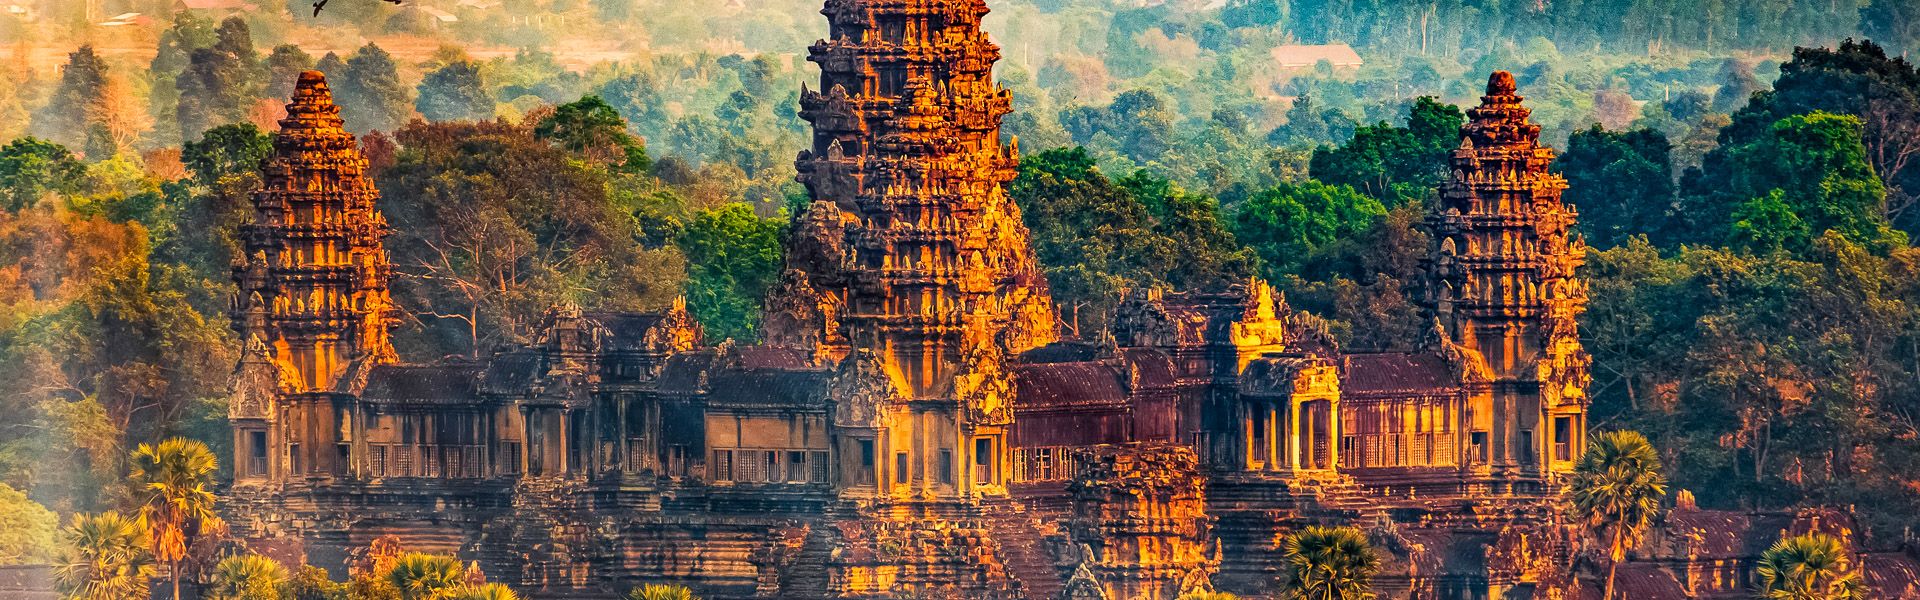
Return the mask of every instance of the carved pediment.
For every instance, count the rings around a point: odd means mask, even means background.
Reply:
[[[852,428],[880,428],[886,426],[888,408],[893,404],[906,401],[908,389],[904,377],[896,366],[891,364],[879,353],[870,349],[861,349],[854,352],[844,360],[829,387],[829,395],[836,426]]]
[[[273,420],[277,410],[277,400],[281,395],[297,391],[301,385],[297,374],[287,369],[272,357],[271,351],[260,337],[250,337],[241,360],[233,376],[229,408],[229,419],[252,419]]]

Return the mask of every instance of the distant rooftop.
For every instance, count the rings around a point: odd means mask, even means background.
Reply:
[[[1282,68],[1312,68],[1323,60],[1335,67],[1349,68],[1362,66],[1364,62],[1354,49],[1346,44],[1326,44],[1324,45],[1288,45],[1278,46],[1272,49],[1271,55],[1276,65]]]

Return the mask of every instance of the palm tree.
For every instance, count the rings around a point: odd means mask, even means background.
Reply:
[[[216,457],[202,442],[175,437],[162,441],[156,446],[141,443],[131,456],[132,470],[131,477],[139,504],[139,518],[152,535],[149,542],[154,559],[168,564],[174,600],[180,599],[181,561],[186,557],[196,535],[219,530],[224,524],[215,512],[215,497],[211,490],[217,465]]]
[[[1370,579],[1379,569],[1379,560],[1362,532],[1352,527],[1311,526],[1286,538],[1283,547],[1290,578],[1284,597],[1290,600],[1371,600],[1374,596],[1370,589]]]
[[[487,583],[478,585],[467,585],[454,590],[449,594],[444,596],[445,600],[519,600],[518,595],[506,586],[498,583]]]
[[[214,567],[210,588],[204,593],[207,600],[278,600],[282,597],[281,588],[289,581],[288,573],[278,562],[256,554],[241,554],[226,557]]]
[[[1617,566],[1625,557],[1626,550],[1638,544],[1657,515],[1661,498],[1666,494],[1666,482],[1657,452],[1643,435],[1634,431],[1613,431],[1596,435],[1577,465],[1566,492],[1578,516],[1596,531],[1607,534],[1610,563],[1602,598],[1612,600]]]
[[[399,592],[402,600],[436,600],[443,594],[454,590],[464,585],[465,573],[460,561],[450,556],[410,552],[397,559],[387,576],[388,580]]]
[[[640,587],[634,588],[627,594],[627,600],[700,600],[693,593],[691,589],[684,586],[667,584],[647,584]]]
[[[149,579],[153,574],[152,560],[147,548],[147,531],[137,520],[127,518],[116,512],[110,511],[94,515],[76,515],[70,527],[64,532],[66,544],[55,570],[56,584],[63,597],[69,600],[122,600],[147,597]]]
[[[1860,573],[1853,567],[1842,542],[1834,537],[1819,532],[1782,539],[1763,554],[1757,568],[1761,581],[1759,598],[1763,600],[1865,600],[1866,592]]]

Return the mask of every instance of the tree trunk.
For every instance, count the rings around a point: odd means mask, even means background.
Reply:
[[[1613,540],[1610,549],[1610,561],[1608,573],[1603,590],[1602,600],[1612,600],[1617,570],[1619,564],[1624,557],[1623,541],[1624,535],[1624,523],[1616,523]]]
[[[172,562],[170,567],[172,595],[173,600],[180,600],[180,580],[181,576],[180,567],[180,560],[177,559]]]

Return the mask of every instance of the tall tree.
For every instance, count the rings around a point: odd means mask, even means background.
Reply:
[[[149,65],[150,111],[157,128],[156,135],[159,139],[168,140],[183,139],[177,130],[178,124],[177,111],[180,97],[176,81],[189,65],[191,55],[194,51],[211,47],[217,42],[216,23],[197,11],[178,11],[173,14],[171,26],[160,34],[157,53]]]
[[[1869,597],[1867,588],[1847,549],[1839,539],[1822,533],[1816,532],[1782,539],[1763,553],[1755,570],[1760,582],[1760,598],[1764,600],[1864,600]]]
[[[224,524],[217,513],[212,489],[217,468],[216,456],[203,443],[182,438],[170,438],[156,445],[140,444],[131,456],[132,471],[130,477],[135,486],[135,497],[140,507],[139,520],[151,533],[149,544],[154,559],[168,564],[174,600],[179,600],[182,562],[188,555],[196,538],[223,528]]]
[[[79,191],[84,182],[86,168],[69,150],[57,144],[29,137],[13,140],[0,149],[0,195],[4,195],[5,209],[17,210],[34,205],[49,193],[69,194]]]
[[[1295,273],[1316,250],[1340,240],[1357,236],[1375,226],[1388,211],[1380,202],[1345,185],[1332,185],[1310,180],[1297,184],[1284,183],[1254,195],[1241,205],[1233,216],[1233,227],[1236,235],[1262,258],[1270,276],[1276,279]]]
[[[1608,131],[1596,125],[1590,129],[1575,132],[1570,138],[1567,151],[1556,159],[1553,168],[1568,180],[1565,199],[1580,210],[1579,229],[1589,243],[1598,248],[1610,248],[1625,242],[1630,236],[1645,234],[1664,241],[1669,237],[1659,232],[1668,226],[1669,213],[1674,210],[1674,191],[1670,144],[1664,135],[1651,129],[1636,129],[1628,132]]]
[[[209,129],[221,125],[246,121],[263,91],[264,75],[246,22],[238,17],[231,17],[221,23],[216,32],[217,40],[211,47],[191,51],[187,65],[174,84],[180,95],[177,118],[183,140],[197,139]]]
[[[1877,40],[1902,56],[1920,56],[1920,4],[1899,0],[1872,0],[1866,7],[1861,9],[1860,21],[1862,33]]]
[[[537,137],[553,142],[568,150],[622,171],[637,173],[644,172],[651,167],[651,162],[641,141],[627,132],[627,123],[614,109],[598,96],[588,95],[577,101],[559,106],[551,114],[536,124],[534,132]]]
[[[1310,526],[1285,538],[1283,552],[1289,577],[1283,595],[1289,600],[1372,600],[1375,596],[1371,589],[1371,579],[1379,570],[1379,558],[1368,542],[1365,534],[1353,527]]]
[[[396,279],[396,296],[422,313],[421,337],[404,330],[400,342],[425,345],[419,351],[437,354],[480,352],[493,343],[525,339],[548,306],[571,301],[586,308],[635,309],[664,307],[677,293],[684,272],[677,251],[643,248],[633,214],[612,200],[609,174],[534,136],[530,128],[493,121],[437,123],[415,121],[396,135],[402,149],[394,166],[376,175],[382,194],[381,209],[398,231],[387,243],[397,270],[408,276]]]
[[[415,104],[417,110],[429,121],[484,120],[494,116],[495,104],[489,93],[478,65],[471,62],[457,62],[443,67],[428,74],[418,88],[419,94]]]
[[[284,101],[292,96],[299,76],[301,72],[314,68],[315,62],[313,57],[294,44],[283,44],[273,48],[266,60],[267,81],[264,90],[265,98],[275,101]]]
[[[1310,173],[1313,178],[1332,185],[1346,185],[1393,206],[1423,198],[1445,175],[1449,153],[1459,144],[1460,130],[1465,118],[1460,109],[1431,97],[1420,97],[1410,106],[1405,127],[1396,127],[1384,122],[1357,128],[1351,140],[1336,148],[1323,147],[1315,150],[1310,162]]]
[[[1633,431],[1613,431],[1595,435],[1576,467],[1566,492],[1577,517],[1605,536],[1610,564],[1601,599],[1613,599],[1615,573],[1627,550],[1637,545],[1657,515],[1660,501],[1666,492],[1666,479],[1657,452],[1641,433]]]
[[[1167,181],[1141,173],[1116,183],[1099,171],[1088,151],[1078,148],[1051,150],[1022,159],[1019,175],[1009,187],[1009,194],[1020,207],[1039,261],[1045,270],[1064,322],[1076,330],[1089,333],[1103,329],[1122,290],[1133,288],[1172,287],[1189,289],[1214,287],[1252,275],[1252,258],[1217,220],[1213,199],[1189,194]]]
[[[153,574],[152,559],[147,549],[147,531],[138,520],[127,518],[115,511],[96,514],[77,514],[64,533],[66,544],[62,557],[55,567],[56,585],[65,598],[73,600],[135,600],[148,598],[148,582]]]
[[[79,147],[85,143],[86,132],[93,123],[91,108],[97,105],[105,95],[108,75],[108,66],[95,52],[92,45],[88,44],[69,54],[69,61],[62,67],[60,82],[46,105],[34,114],[31,132],[35,135],[69,147]]]
[[[778,279],[783,260],[783,240],[787,220],[783,218],[768,219],[757,216],[748,204],[732,203],[702,213],[687,224],[677,243],[687,258],[687,286],[688,308],[702,323],[709,337],[716,340],[729,338],[747,341],[758,340],[764,294]]]
[[[1688,215],[1701,221],[1694,224],[1696,232],[1736,239],[1775,239],[1779,236],[1739,228],[1734,216],[1774,215],[1765,222],[1792,222],[1776,209],[1785,208],[1815,237],[1830,229],[1855,242],[1883,250],[1906,245],[1906,234],[1892,229],[1886,218],[1887,192],[1869,160],[1869,151],[1863,143],[1862,122],[1854,116],[1817,112],[1780,119],[1746,143],[1724,146],[1709,156],[1701,174],[1688,183],[1694,196]],[[1778,189],[1777,206],[1765,205]],[[1805,251],[1805,245],[1790,250]]]
[[[328,74],[330,86],[341,109],[341,115],[348,130],[363,135],[371,131],[394,132],[413,118],[411,90],[401,82],[396,63],[391,54],[372,42],[358,49],[338,70],[330,69],[324,57],[318,66]]]
[[[1837,48],[1796,48],[1792,60],[1782,65],[1773,92],[1757,95],[1734,115],[1732,125],[1721,131],[1720,142],[1723,147],[1738,146],[1768,137],[1775,123],[1793,116],[1819,111],[1856,116],[1861,122],[1863,156],[1889,193],[1882,215],[1909,231],[1920,232],[1920,215],[1909,215],[1911,207],[1920,201],[1920,70],[1906,60],[1887,56],[1885,50],[1871,41],[1846,41]]]

